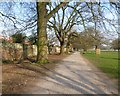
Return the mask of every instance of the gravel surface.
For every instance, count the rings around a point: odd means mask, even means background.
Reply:
[[[102,72],[95,67],[88,61],[81,56],[79,52],[75,52],[75,53],[65,58],[57,64],[55,68],[51,69],[44,66],[44,68],[46,71],[46,72],[41,70],[40,73],[44,74],[44,76],[40,78],[35,82],[31,83],[29,86],[29,88],[27,88],[26,93],[31,94],[118,94],[117,86],[115,82],[114,82],[109,78]]]

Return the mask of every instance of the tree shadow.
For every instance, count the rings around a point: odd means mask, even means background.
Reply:
[[[53,69],[50,69],[44,66],[45,65],[40,65],[41,68],[36,69],[28,67],[20,67],[22,68],[34,71],[35,72],[42,74],[42,75],[58,82],[59,83],[53,82],[55,81],[50,81],[46,79],[47,80],[46,84],[47,82],[56,83],[58,85],[62,86],[67,88],[67,87],[76,91],[79,93],[80,92],[83,94],[92,94],[90,93],[99,94],[105,94],[105,92],[99,88],[100,87],[93,84],[92,83],[87,77],[86,79],[84,75],[83,77],[82,75],[75,72],[75,71],[79,71],[78,70],[74,70],[68,67],[67,67],[68,69],[79,77],[79,80],[81,80],[81,77],[83,81],[86,81],[84,82],[82,82],[82,83],[75,80],[73,79],[75,78],[71,78],[63,74],[57,72]],[[71,62],[65,61],[69,64],[68,65],[73,63],[75,62]],[[39,70],[42,68],[44,70]],[[50,72],[52,75],[49,75]],[[61,92],[56,92],[59,93]],[[55,91],[54,89],[53,91]],[[39,91],[39,88],[38,89]]]

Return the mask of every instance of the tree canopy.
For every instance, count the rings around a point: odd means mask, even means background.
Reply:
[[[120,50],[120,39],[118,38],[116,39],[114,39],[111,44],[111,47],[115,50]]]

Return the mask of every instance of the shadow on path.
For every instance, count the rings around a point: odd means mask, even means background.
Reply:
[[[107,93],[111,94],[115,92],[111,92],[107,86],[106,86],[104,81],[100,81],[101,79],[94,74],[94,69],[93,71],[90,67],[90,66],[84,64],[84,63],[82,64],[73,60],[70,59],[73,58],[71,59],[77,58],[74,56],[79,56],[76,54],[70,55],[67,59],[60,62],[59,63],[55,68],[49,68],[43,65],[38,66],[35,68],[28,66],[19,66],[22,68],[34,71],[35,72],[42,74],[43,77],[40,77],[37,83],[35,84],[31,84],[30,93],[35,94],[42,94],[40,93],[49,94],[71,94],[69,93],[76,94],[107,94]],[[91,70],[87,70],[90,68]]]

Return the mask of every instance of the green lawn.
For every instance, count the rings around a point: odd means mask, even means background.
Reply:
[[[96,55],[95,52],[87,52],[84,54],[83,55],[83,56],[93,63],[95,65],[105,73],[109,76],[113,78],[118,79],[118,71],[120,68],[119,66],[118,68],[118,60],[119,62],[118,56],[118,52],[109,52],[111,51],[107,52],[102,51],[100,55]]]

